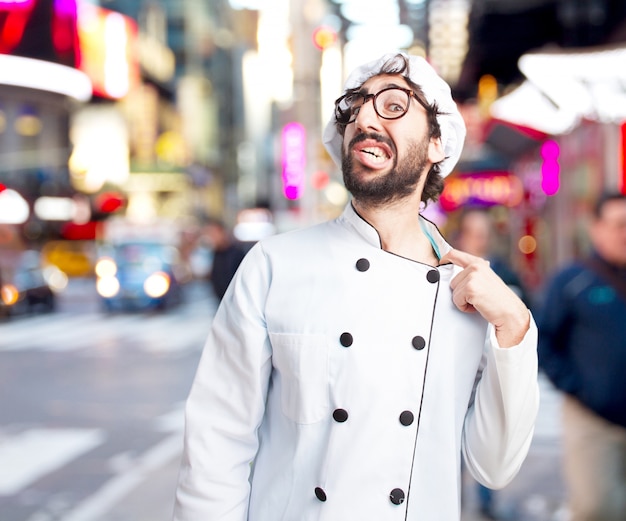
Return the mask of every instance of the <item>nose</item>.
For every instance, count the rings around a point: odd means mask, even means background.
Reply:
[[[362,131],[366,131],[369,129],[378,129],[380,124],[380,119],[374,108],[374,104],[373,97],[369,97],[368,99],[365,99],[357,114],[354,122],[356,128]]]

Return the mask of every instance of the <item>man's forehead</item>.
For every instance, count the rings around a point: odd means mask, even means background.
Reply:
[[[410,88],[410,87],[405,78],[400,74],[381,74],[372,77],[365,81],[361,86],[359,90],[362,91],[366,91],[370,92],[374,90],[378,90],[382,88],[395,86],[405,88]]]

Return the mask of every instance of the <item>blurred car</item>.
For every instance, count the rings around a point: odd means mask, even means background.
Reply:
[[[53,240],[44,245],[41,252],[42,260],[46,263],[57,267],[69,277],[84,277],[93,276],[94,263],[95,251],[94,253],[93,241],[69,240]]]
[[[55,266],[42,266],[40,253],[32,250],[22,252],[14,258],[13,262],[0,264],[0,314],[5,317],[19,314],[43,312],[50,312],[54,310],[56,305],[56,291],[60,291],[64,288],[67,281],[63,274]]]
[[[179,304],[182,300],[181,267],[179,251],[173,246],[161,243],[136,241],[114,244],[105,247],[95,266],[96,278],[96,288],[106,310],[145,310],[154,309],[163,310]]]

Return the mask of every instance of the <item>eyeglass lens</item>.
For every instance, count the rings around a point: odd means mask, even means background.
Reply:
[[[361,108],[369,99],[373,98],[374,108],[377,114],[384,119],[396,119],[401,117],[407,112],[410,101],[410,95],[407,91],[397,88],[390,88],[380,91],[376,95],[356,93],[346,96],[341,104],[341,111],[350,115],[348,122],[353,122],[356,118]]]

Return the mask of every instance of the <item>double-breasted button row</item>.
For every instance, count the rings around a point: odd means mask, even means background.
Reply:
[[[349,417],[349,412],[342,408],[338,408],[333,411],[332,415],[334,420],[338,423],[343,423],[347,421]],[[400,423],[404,426],[409,426],[413,424],[414,420],[414,415],[410,410],[405,410],[399,415],[399,419]]]
[[[352,334],[345,332],[340,335],[339,339],[341,346],[346,347],[351,347],[354,341]],[[426,342],[423,336],[418,335],[413,337],[411,341],[412,346],[417,350],[422,350],[426,346]]]
[[[399,488],[395,488],[390,492],[389,497],[390,501],[395,505],[399,505],[403,503],[405,499],[405,494],[403,490]],[[315,495],[319,501],[324,502],[328,499],[325,491],[320,487],[316,487],[314,490]]]
[[[360,272],[365,272],[369,270],[370,266],[370,261],[365,258],[360,258],[355,262],[356,269]],[[433,268],[427,272],[426,277],[427,281],[431,283],[437,283],[440,279],[440,274],[438,270]]]

